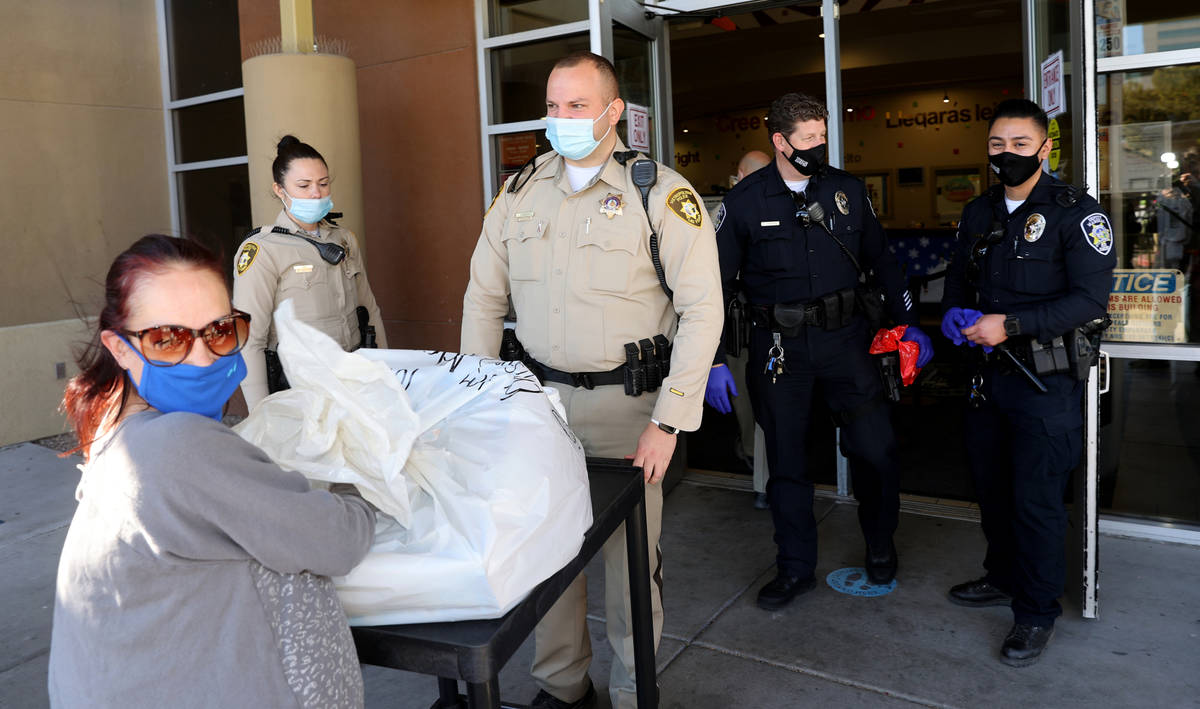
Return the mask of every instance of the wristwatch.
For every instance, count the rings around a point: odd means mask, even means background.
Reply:
[[[1017,336],[1022,334],[1020,321],[1018,317],[1014,315],[1006,315],[1004,322],[1004,329],[1007,337]]]
[[[652,419],[652,423],[653,423],[661,430],[669,434],[675,435],[679,433],[679,429],[677,428],[661,422],[655,419]]]

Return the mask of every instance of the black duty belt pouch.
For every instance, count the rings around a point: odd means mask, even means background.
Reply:
[[[883,302],[883,293],[882,289],[871,284],[864,284],[854,289],[854,299],[857,306],[863,314],[869,325],[872,334],[880,328],[885,320],[886,314]]]
[[[783,334],[790,337],[797,335],[802,327],[811,323],[809,312],[809,306],[799,304],[795,305],[778,304],[773,307],[774,320]]]
[[[1039,377],[1052,374],[1066,373],[1071,371],[1067,350],[1063,336],[1053,338],[1049,343],[1041,343],[1031,339],[1029,343],[1030,360],[1032,364],[1031,368]]]
[[[829,330],[837,330],[850,324],[855,310],[856,293],[854,289],[845,289],[823,296],[819,301],[824,312],[824,329]]]
[[[742,303],[735,299],[730,302],[727,311],[725,325],[723,332],[723,345],[727,354],[732,357],[739,357],[747,340],[748,328]]]
[[[280,358],[276,350],[264,349],[264,355],[266,370],[268,391],[270,394],[289,389],[290,385],[284,373]]]

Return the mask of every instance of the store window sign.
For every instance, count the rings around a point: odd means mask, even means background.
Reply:
[[[1096,0],[1095,13],[1097,36],[1096,46],[1099,57],[1121,56],[1123,52],[1122,41],[1122,35],[1125,0]]]
[[[1184,326],[1187,321],[1184,273],[1175,270],[1114,269],[1108,309],[1113,324],[1105,331],[1104,338],[1110,341],[1173,343],[1188,342]]]
[[[628,125],[629,148],[647,153],[650,149],[649,112],[647,107],[630,103],[625,106]]]
[[[520,133],[522,134],[500,135],[501,162],[506,167],[520,166],[537,154],[536,136],[534,133]]]
[[[1053,172],[1057,171],[1061,160],[1061,131],[1057,119],[1050,119],[1049,122],[1047,136],[1052,143],[1052,147],[1047,159],[1049,169]]]
[[[1063,65],[1063,54],[1061,50],[1051,55],[1041,63],[1041,106],[1046,112],[1048,117],[1052,118],[1065,112],[1065,104],[1062,73]]]

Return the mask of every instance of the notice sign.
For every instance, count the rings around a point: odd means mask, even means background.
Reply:
[[[650,150],[650,132],[648,107],[630,103],[626,105],[628,145],[631,149],[643,152],[648,154]]]
[[[1041,63],[1041,106],[1046,113],[1048,117],[1052,118],[1065,112],[1065,99],[1063,91],[1064,85],[1062,72],[1063,68],[1063,54],[1061,50],[1051,55]]]
[[[1185,283],[1183,274],[1177,270],[1114,269],[1113,282],[1109,298],[1108,311],[1113,323],[1104,333],[1104,339],[1111,341],[1168,343],[1186,342]]]

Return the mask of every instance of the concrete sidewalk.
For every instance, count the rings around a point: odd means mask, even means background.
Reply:
[[[666,630],[658,655],[662,706],[686,708],[837,706],[848,707],[932,706],[1137,707],[1200,706],[1200,548],[1105,537],[1101,538],[1101,619],[1085,622],[1069,607],[1042,662],[1019,670],[998,663],[996,651],[1012,620],[1005,608],[967,609],[948,604],[944,594],[951,584],[979,575],[983,544],[977,524],[905,514],[897,538],[901,559],[898,587],[880,599],[840,595],[824,583],[783,611],[768,613],[754,606],[756,590],[774,574],[770,516],[751,507],[751,494],[684,481],[667,499],[664,520]],[[0,606],[0,708],[46,707],[45,677],[57,559],[74,506],[77,458],[64,459],[34,443],[0,448]],[[821,534],[820,579],[833,570],[862,564],[862,547],[853,506],[818,502]],[[368,708],[426,709],[437,695],[434,679],[381,668],[364,667]],[[594,659],[591,675],[607,708],[606,684],[611,656],[605,637],[600,567],[594,563],[589,581]],[[501,691],[508,701],[527,702],[536,691],[526,672],[533,649],[528,641],[501,676]]]

